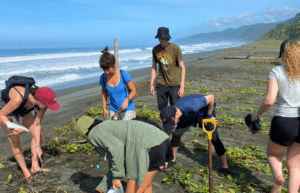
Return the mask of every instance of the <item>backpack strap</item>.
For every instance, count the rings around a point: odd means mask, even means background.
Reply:
[[[20,92],[14,87],[13,87],[20,95],[22,98],[23,99],[24,98]]]
[[[25,105],[28,100],[29,95],[30,91],[30,86],[31,85],[27,84],[25,86],[25,92],[24,97],[21,104],[19,108],[22,109]]]
[[[106,80],[105,82],[106,76],[105,72],[104,74],[103,72],[103,85],[105,88],[106,84]]]
[[[22,95],[15,87],[11,87],[13,88],[19,93],[22,98],[22,100],[21,104],[16,110],[20,112],[22,112],[22,108],[23,109],[25,105],[28,100],[31,86],[28,84],[26,84],[25,87],[25,93],[23,97]],[[34,108],[28,110],[26,110],[28,111],[21,113],[25,115],[26,114],[32,111]]]
[[[120,70],[120,73],[125,86],[125,89],[129,90],[128,86],[126,82],[123,74],[125,72],[122,70]]]
[[[126,82],[123,74],[125,72],[122,70],[120,70],[121,76],[125,86],[125,93],[127,93],[127,90],[129,92],[129,87],[128,86]],[[128,97],[128,104],[129,102],[129,93],[128,93],[127,99]]]

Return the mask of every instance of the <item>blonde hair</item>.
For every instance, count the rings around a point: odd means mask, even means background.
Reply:
[[[286,46],[284,50],[284,55],[283,59],[285,70],[287,74],[287,75],[292,81],[293,82],[300,79],[300,42],[298,41],[290,41]]]

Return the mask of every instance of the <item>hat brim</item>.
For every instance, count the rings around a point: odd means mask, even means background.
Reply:
[[[78,119],[76,124],[75,126],[75,130],[80,136],[84,138],[87,137],[84,135],[88,132],[88,128],[94,123],[95,119],[87,116],[82,116],[82,117]]]
[[[162,34],[164,35],[157,34],[155,38],[164,39],[171,39],[171,36],[170,36],[166,34]]]
[[[56,100],[55,103],[49,104],[50,103],[47,104],[46,102],[46,104],[51,111],[56,111],[60,109],[60,106],[58,102]]]
[[[174,121],[170,120],[168,121],[167,121],[163,123],[163,127],[164,131],[171,131],[173,127],[173,122]]]

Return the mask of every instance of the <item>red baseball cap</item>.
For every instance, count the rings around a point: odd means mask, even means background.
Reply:
[[[38,88],[36,94],[35,92],[35,96],[37,99],[39,101],[46,104],[50,110],[55,111],[59,109],[60,107],[59,103],[56,101],[56,97],[55,93],[51,88],[45,87],[40,87],[42,88]]]

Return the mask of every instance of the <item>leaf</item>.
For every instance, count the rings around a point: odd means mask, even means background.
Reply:
[[[4,167],[3,164],[0,163],[0,169],[2,169]]]
[[[240,174],[240,179],[243,179],[245,176],[245,174],[243,173]]]
[[[229,189],[227,190],[231,193],[235,193],[236,191],[233,189]]]
[[[8,177],[7,176],[7,181],[10,181],[12,177],[12,175],[10,173]]]

